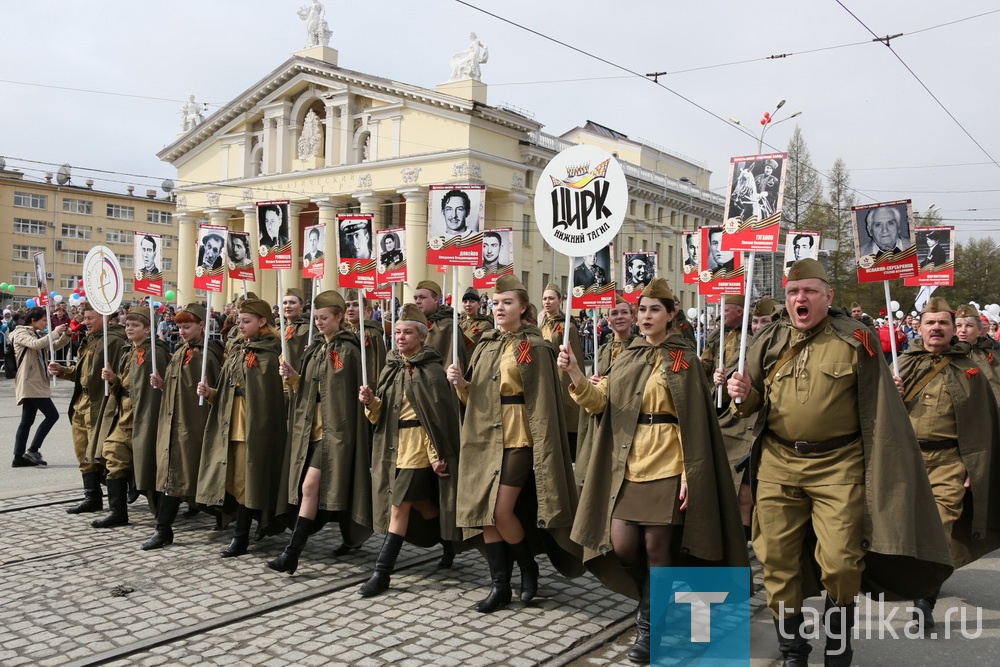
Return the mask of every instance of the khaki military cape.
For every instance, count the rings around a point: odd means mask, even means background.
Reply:
[[[875,594],[884,593],[887,599],[913,600],[933,593],[953,570],[950,553],[910,421],[883,357],[878,339],[863,325],[838,309],[830,308],[834,318],[829,326],[838,337],[856,350],[858,371],[858,404],[865,460],[865,505],[861,548],[865,551],[862,590]],[[751,458],[751,483],[756,494],[756,474],[760,460],[769,404],[762,383],[787,346],[791,335],[791,325],[783,323],[761,331],[748,351],[746,367],[754,393],[766,398],[754,425]],[[803,549],[803,596],[808,597],[820,594],[819,567],[815,560],[815,536],[809,531]]]
[[[641,395],[651,372],[665,373],[680,426],[689,498],[681,533],[680,554],[673,566],[684,567],[696,566],[745,567],[749,566],[745,539],[725,449],[702,368],[693,346],[682,334],[673,331],[660,346],[653,347],[643,338],[636,338],[614,363],[608,376],[608,401],[603,418],[597,423],[571,538],[583,547],[586,566],[610,589],[638,600],[641,594],[634,578],[627,573],[613,553],[610,536],[611,516],[624,479],[626,464],[641,407]],[[650,356],[659,357],[656,372],[650,362]]]
[[[691,343],[692,347],[696,347],[695,327],[689,322],[683,309],[677,304],[676,314],[670,325],[672,329],[680,333]]]
[[[969,348],[967,343],[953,339],[951,347],[943,354],[952,360],[941,372],[953,402],[958,433],[959,453],[971,480],[971,489],[965,494],[962,513],[952,530],[954,567],[961,567],[1000,547],[1000,462],[997,405],[985,374],[967,355]],[[941,359],[924,349],[922,339],[914,339],[907,351],[899,356],[899,372],[904,381],[904,395]]]
[[[71,421],[75,412],[74,407],[79,396],[86,390],[90,399],[89,404],[89,415],[92,433],[102,414],[102,403],[104,392],[104,382],[101,378],[101,372],[104,367],[110,365],[113,369],[118,367],[122,350],[128,341],[122,325],[108,325],[108,358],[106,363],[104,356],[103,328],[85,337],[77,353],[77,357],[82,360],[86,354],[92,358],[92,372],[89,377],[80,377],[81,366],[79,362],[73,366],[61,368],[59,378],[74,380],[74,389],[69,405],[68,415]]]
[[[568,433],[578,433],[581,410],[569,394],[569,388],[571,381],[569,374],[558,368],[559,379],[561,388],[560,396]],[[542,334],[548,342],[552,344],[558,354],[559,347],[563,345],[564,333],[565,313],[560,313],[551,318],[544,316],[539,328],[543,331],[546,326],[550,327],[548,335]],[[572,317],[570,319],[569,344],[575,358],[582,368],[585,364],[579,332]]]
[[[132,466],[135,488],[142,492],[155,492],[156,472],[155,444],[162,392],[150,385],[149,378],[152,373],[152,357],[149,352],[150,343],[148,337],[137,347],[143,355],[143,363],[139,363],[138,355],[129,363],[134,346],[130,341],[123,347],[115,374],[120,378],[128,374],[133,424],[132,429]],[[88,447],[87,458],[91,461],[101,460],[105,440],[111,435],[117,425],[120,414],[122,385],[117,379],[108,394],[103,400],[101,406],[101,415],[92,432]],[[156,362],[158,370],[165,368],[170,360],[169,346],[162,340],[156,339]]]
[[[198,476],[205,426],[211,407],[207,401],[201,406],[195,389],[201,378],[202,359],[204,340],[199,338],[178,347],[166,368],[161,373],[164,384],[156,435],[156,483],[155,490],[177,498],[193,501],[196,494]],[[206,381],[209,386],[215,386],[218,380],[224,355],[220,341],[209,340],[206,368]]]
[[[429,334],[424,346],[435,348],[442,357],[442,367],[446,369],[451,364],[452,352],[453,319],[454,313],[452,307],[440,304],[438,310],[427,317],[428,321]],[[463,335],[459,329],[458,335],[463,336],[458,342],[458,359],[454,361],[464,370],[468,368],[468,352]]]
[[[577,444],[577,453],[574,468],[574,474],[578,487],[582,485],[587,470],[590,453],[592,446],[591,440],[597,424],[601,419],[601,415],[592,415],[581,409],[579,413]],[[610,341],[599,348],[597,368],[596,373],[602,376],[607,375],[612,364],[611,359],[611,346],[622,345],[627,348],[636,336],[630,333],[625,341],[619,342],[614,336]],[[624,353],[623,349],[619,354]]]
[[[968,356],[975,362],[986,376],[996,400],[1000,403],[1000,345],[994,340],[987,336],[980,336],[972,346]]]
[[[524,340],[530,344],[530,359],[520,365],[529,430],[533,441],[534,484],[522,488],[515,511],[521,521],[533,553],[546,552],[553,565],[567,577],[583,574],[580,547],[569,538],[577,503],[577,497],[565,428],[565,415],[561,407],[555,348],[543,339],[537,327],[523,326],[513,335],[516,349]],[[466,537],[478,534],[481,527],[495,525],[494,511],[499,485],[503,448],[503,429],[496,426],[502,422],[499,381],[500,359],[508,339],[495,329],[484,333],[472,356],[465,378],[471,383],[462,430],[461,453],[458,470],[457,525],[467,528]]]
[[[281,333],[287,342],[286,346],[288,358],[285,360],[295,369],[299,369],[303,355],[308,343],[309,331],[311,324],[311,318],[304,313],[292,320],[285,320],[285,330]],[[314,327],[313,332],[313,340],[315,341],[317,336],[322,337]],[[288,328],[292,329],[290,338],[288,334]]]
[[[322,415],[321,470],[318,498],[317,528],[328,522],[339,522],[345,544],[358,547],[372,534],[372,504],[369,453],[370,436],[362,405],[357,399],[357,389],[361,384],[361,352],[357,334],[340,329],[328,343],[322,334],[315,335],[311,346],[307,348],[301,361],[300,376],[291,396],[288,442],[285,452],[277,501],[279,515],[296,514],[301,500],[301,486],[310,463],[309,447],[314,426],[315,406],[319,403]]]
[[[386,362],[387,353],[384,335],[384,330],[380,323],[365,319],[364,323],[365,337],[364,341],[367,376],[365,384],[370,387],[375,387]],[[351,330],[357,333],[356,329],[351,325]]]
[[[474,344],[478,343],[483,333],[487,330],[494,328],[494,322],[488,317],[482,314],[478,314],[472,317],[465,315],[461,315],[459,325],[466,337],[470,339]]]
[[[247,435],[245,507],[262,511],[259,524],[270,532],[282,529],[272,521],[281,475],[287,432],[284,411],[283,383],[278,371],[281,342],[271,333],[250,341],[245,341],[231,350],[224,363],[216,387],[217,391],[206,423],[199,469],[196,501],[205,505],[222,506],[225,500],[226,475],[233,402],[236,386],[245,389],[246,416],[245,431]],[[256,356],[250,368],[247,357],[251,352]]]
[[[459,469],[459,444],[460,440],[459,401],[441,366],[441,358],[435,349],[426,346],[405,361],[396,349],[391,351],[374,394],[382,401],[379,422],[375,425],[372,461],[373,507],[374,530],[380,534],[388,532],[393,483],[396,473],[399,411],[405,386],[405,394],[440,458],[446,460],[448,477],[435,477],[437,481],[439,516],[434,525],[424,520],[418,511],[411,510],[405,540],[428,548],[442,539],[461,542],[462,530],[456,527],[456,503]]]

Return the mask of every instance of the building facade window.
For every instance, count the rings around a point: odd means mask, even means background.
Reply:
[[[172,225],[172,212],[155,210],[147,210],[147,222],[150,223],[155,224]]]
[[[134,281],[131,279],[124,279],[123,291],[129,293],[134,291]]]
[[[118,255],[118,259],[121,267],[125,269],[129,269],[133,268],[133,255]]]
[[[526,214],[522,214],[522,246],[530,246],[531,238],[531,222],[530,215]]]
[[[93,202],[85,200],[65,198],[62,203],[62,209],[64,213],[84,215],[92,215],[93,209]]]
[[[61,237],[64,238],[86,240],[90,240],[91,237],[92,227],[72,224],[61,224]]]
[[[16,271],[12,274],[13,285],[20,287],[37,287],[35,280],[35,276],[33,272],[24,272]]]
[[[107,204],[106,214],[108,218],[133,221],[135,218],[135,208],[131,206],[127,206],[115,204]]]
[[[19,192],[14,192],[14,207],[29,208],[43,210],[47,210],[47,195],[31,193]]]
[[[60,278],[60,289],[76,289],[79,285],[79,281],[82,280],[82,276],[78,275],[70,275],[62,274]]]
[[[117,244],[132,244],[133,240],[133,232],[128,230],[122,230],[112,229],[105,232],[106,240],[108,243]]]
[[[173,258],[165,257],[163,259],[163,264],[162,271],[173,271]]]
[[[673,245],[668,245],[668,271],[673,272],[674,270],[674,259],[675,251]]]
[[[43,247],[19,245],[13,245],[13,260],[23,260],[32,261],[34,253],[39,252],[43,252],[47,249]]]
[[[87,256],[88,251],[78,250],[64,250],[62,253],[62,262],[69,264],[82,264]]]
[[[14,233],[38,235],[46,235],[47,222],[43,221],[33,220],[20,218],[14,218],[13,223],[13,229]]]
[[[162,243],[164,248],[173,248],[176,237],[169,235],[164,235],[162,238]]]

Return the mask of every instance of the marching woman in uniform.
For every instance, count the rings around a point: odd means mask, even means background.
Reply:
[[[133,478],[135,488],[146,493],[151,511],[156,512],[157,500],[155,493],[155,442],[159,413],[161,393],[152,387],[150,381],[154,353],[158,367],[165,367],[170,358],[169,347],[164,341],[156,339],[156,350],[151,352],[150,338],[151,328],[151,314],[148,307],[134,306],[126,317],[125,331],[128,341],[119,360],[117,373],[108,366],[102,370],[102,378],[110,384],[109,396],[104,398],[100,417],[91,440],[88,456],[92,461],[103,460],[108,472],[107,482],[110,513],[106,518],[93,521],[91,525],[96,528],[107,528],[128,524],[127,496],[129,483]]]
[[[396,348],[391,351],[375,392],[367,386],[360,387],[358,400],[365,405],[368,418],[375,426],[372,469],[375,531],[387,534],[371,577],[359,590],[362,597],[371,597],[388,590],[391,573],[404,539],[419,546],[430,547],[440,541],[445,549],[439,567],[450,568],[454,555],[453,542],[461,541],[461,531],[456,528],[455,510],[460,428],[458,401],[441,365],[440,353],[425,344],[428,335],[427,318],[415,305],[406,304],[396,326]]]
[[[512,600],[510,556],[518,563],[521,576],[520,601],[530,603],[538,589],[538,567],[533,555],[545,550],[554,566],[569,578],[583,573],[579,547],[568,538],[577,503],[554,347],[545,341],[538,329],[521,321],[529,305],[528,294],[518,279],[508,274],[497,281],[492,303],[497,329],[484,332],[464,375],[455,364],[446,372],[466,406],[459,465],[457,522],[459,526],[482,531],[493,585],[489,595],[476,606],[477,611],[489,614]]]
[[[156,490],[160,494],[155,533],[141,546],[143,550],[158,549],[173,543],[173,526],[181,501],[194,505],[206,421],[210,410],[210,404],[199,405],[196,388],[201,376],[205,332],[206,308],[199,304],[191,304],[177,312],[174,319],[182,342],[161,375],[159,369],[150,379],[152,386],[162,390],[161,413],[156,432]],[[206,382],[214,387],[219,376],[223,357],[223,346],[217,341],[211,340],[208,344],[208,357],[206,367]]]
[[[242,339],[230,349],[215,388],[206,381],[198,382],[197,393],[212,404],[205,427],[196,498],[199,503],[222,507],[224,516],[236,515],[233,538],[221,555],[225,558],[243,555],[248,551],[250,527],[255,513],[261,527],[273,532],[274,510],[283,459],[286,435],[282,378],[279,374],[280,339],[274,324],[272,308],[265,300],[247,298],[240,307],[238,326]]]
[[[331,290],[316,295],[314,320],[319,334],[305,351],[297,371],[287,362],[281,362],[280,372],[290,387],[290,434],[278,497],[279,514],[287,514],[289,506],[298,507],[297,518],[288,544],[281,555],[267,564],[272,570],[293,574],[308,537],[330,520],[339,522],[345,546],[358,547],[371,535],[371,479],[369,471],[369,432],[359,403],[354,400],[354,388],[361,386],[361,351],[357,335],[343,327],[346,305],[340,294]]]
[[[557,285],[549,283],[544,289],[542,300],[543,314],[540,327],[543,338],[552,344],[556,349],[563,344],[564,337],[565,317],[563,310],[563,296]],[[570,377],[560,369],[558,373],[561,386],[560,399],[567,426],[567,435],[572,461],[576,461],[578,429],[580,410],[569,394]],[[574,354],[578,360],[583,358],[580,337],[575,322],[570,317],[569,334],[569,341]]]
[[[586,477],[571,537],[583,547],[586,564],[610,589],[639,600],[636,641],[627,657],[636,664],[650,661],[649,567],[707,565],[738,567],[749,565],[725,449],[709,396],[707,380],[691,343],[671,326],[677,306],[666,280],[655,278],[643,290],[637,311],[642,338],[635,339],[618,357],[607,376],[594,386],[583,374],[574,355],[562,349],[558,364],[572,376],[571,395],[587,412],[604,415],[594,433]]]

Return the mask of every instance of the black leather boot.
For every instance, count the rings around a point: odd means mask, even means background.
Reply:
[[[95,520],[90,524],[95,528],[108,528],[127,525],[129,523],[126,499],[128,484],[128,479],[107,479],[108,501],[110,512],[104,519]]]
[[[95,512],[103,511],[103,494],[101,487],[100,480],[101,476],[99,472],[89,472],[82,474],[83,485],[84,489],[84,499],[79,505],[66,509],[67,513],[73,514]]]
[[[808,656],[812,649],[807,639],[802,636],[802,624],[804,620],[804,616],[800,613],[783,619],[774,618],[774,622],[778,638],[778,644],[784,660],[783,667],[808,667]]]
[[[350,551],[358,549],[358,547],[353,547],[349,545],[346,542],[341,544],[333,550],[332,555],[335,557],[341,557],[348,554]]]
[[[855,603],[838,607],[833,599],[827,593],[824,616],[827,620],[827,637],[825,646],[824,665],[828,667],[850,667],[853,657],[853,650],[851,642],[854,627]]]
[[[366,598],[378,595],[389,589],[390,578],[404,540],[403,536],[388,532],[376,561],[374,575],[359,588],[359,594]]]
[[[486,554],[490,570],[492,585],[490,592],[486,598],[476,605],[475,610],[481,613],[491,613],[511,602],[512,594],[510,583],[511,573],[509,567],[510,559],[506,542],[485,543]]]
[[[521,577],[520,600],[525,603],[529,602],[535,597],[538,587],[539,568],[531,552],[526,539],[522,539],[519,543],[510,545],[510,549],[518,565]]]
[[[252,511],[244,506],[240,505],[237,511],[234,530],[233,537],[229,545],[221,553],[221,557],[226,558],[237,557],[243,555],[247,552],[249,544],[249,536],[252,520]]]
[[[138,499],[140,495],[140,491],[136,487],[132,478],[132,476],[130,476],[127,481],[127,504],[129,505],[133,504]]]
[[[640,587],[641,595],[636,615],[636,636],[633,646],[627,653],[627,657],[633,664],[650,664],[650,640],[651,636],[650,619],[650,585],[648,575],[648,569],[643,568],[645,576],[643,582]]]
[[[314,520],[299,516],[296,523],[288,544],[281,555],[266,564],[268,568],[279,572],[286,572],[291,575],[297,568],[299,557],[313,528]]]
[[[141,545],[142,550],[154,550],[172,544],[174,536],[172,526],[176,518],[180,504],[180,499],[162,494],[160,498],[155,533]]]
[[[933,615],[933,610],[935,606],[939,590],[933,594],[923,598],[914,601],[914,605],[913,620],[917,621],[920,625],[920,633],[922,634],[928,629],[935,627],[935,621]]]
[[[442,555],[437,565],[437,569],[450,569],[453,564],[455,556],[454,546],[452,542],[448,540],[441,540],[442,550]]]

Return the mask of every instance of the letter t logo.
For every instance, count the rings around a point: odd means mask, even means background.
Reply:
[[[691,624],[690,641],[700,643],[711,642],[711,605],[724,602],[728,596],[728,592],[701,592],[692,591],[688,592],[676,592],[674,596],[675,603],[690,604]]]

